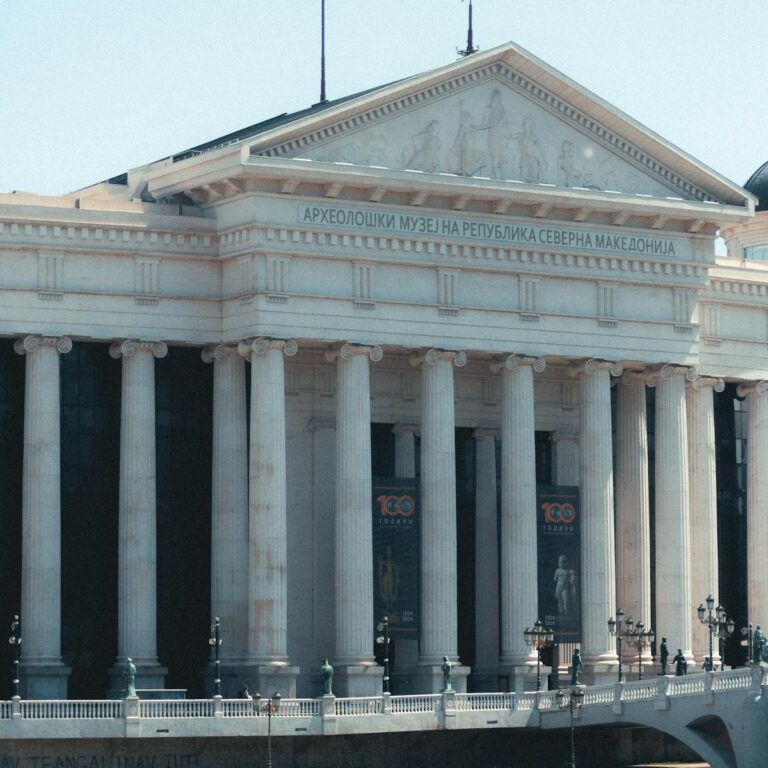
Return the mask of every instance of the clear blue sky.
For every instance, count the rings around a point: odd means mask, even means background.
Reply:
[[[70,191],[278,114],[304,108],[319,99],[319,0],[0,0],[0,191],[21,190],[52,194]],[[741,183],[768,157],[766,114],[768,107],[768,0],[474,0],[475,40],[484,50],[511,39],[732,180]],[[466,3],[459,0],[327,0],[328,95],[331,99],[452,62],[466,38]]]

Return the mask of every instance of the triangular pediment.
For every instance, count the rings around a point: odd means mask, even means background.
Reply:
[[[370,92],[256,137],[250,144],[251,155],[300,158],[326,162],[494,179],[575,189],[599,190],[694,200],[708,200],[744,206],[748,200],[741,189],[512,43],[430,72]]]

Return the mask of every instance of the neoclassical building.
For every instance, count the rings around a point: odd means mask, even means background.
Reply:
[[[392,686],[399,693],[437,690],[443,656],[454,660],[457,685],[477,690],[533,686],[537,660],[523,633],[538,617],[554,628],[558,644],[546,661],[562,668],[578,643],[588,681],[614,680],[619,660],[606,621],[619,607],[683,649],[694,670],[709,651],[695,608],[709,593],[742,623],[768,621],[768,476],[758,462],[768,444],[768,220],[754,211],[756,198],[511,42],[411,78],[258,124],[62,197],[0,194],[0,521],[0,610],[22,616],[21,686],[28,697],[97,697],[120,684],[124,657],[136,660],[139,688],[210,689],[209,624],[220,617],[223,687],[316,695],[322,660],[333,662],[337,693],[355,695],[381,690],[383,669],[375,663],[374,636],[386,610],[394,638]],[[765,167],[752,189],[765,206]],[[718,231],[728,242],[728,257],[714,253]]]

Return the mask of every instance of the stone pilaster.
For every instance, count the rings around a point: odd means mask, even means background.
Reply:
[[[747,587],[748,615],[751,622],[765,626],[768,622],[768,543],[768,474],[762,465],[768,452],[768,382],[760,381],[739,387],[738,394],[747,398],[748,423],[747,428]]]
[[[202,359],[214,366],[213,383],[212,513],[211,544],[211,618],[220,617],[224,641],[220,648],[222,691],[224,696],[235,697],[243,675],[241,668],[247,656],[248,578],[248,449],[247,443],[245,362],[234,345],[219,345],[202,351]],[[209,693],[213,692],[211,667],[206,670],[206,683]]]
[[[686,404],[689,458],[690,546],[691,570],[691,595],[694,605],[702,604],[710,593],[715,598],[715,605],[719,605],[716,464],[713,391],[723,392],[724,382],[718,379],[700,378],[690,384],[686,390]],[[707,627],[694,620],[693,652],[696,665],[702,665],[705,657],[709,655],[709,633]],[[713,645],[714,664],[720,665],[719,644],[715,637]]]
[[[619,364],[589,360],[582,366],[572,367],[571,372],[581,378],[581,442],[580,447],[581,483],[581,558],[582,654],[586,680],[593,683],[609,682],[616,679],[618,661],[613,640],[609,634],[606,621],[615,611],[615,558],[613,477],[610,376],[620,376],[623,370]]]
[[[372,495],[369,360],[378,361],[384,357],[381,348],[346,344],[328,355],[337,361],[335,566],[335,665],[337,669],[334,682],[343,696],[373,695],[381,691],[382,668],[375,665],[372,653],[372,641],[374,628],[371,499]]]
[[[546,362],[542,359],[509,356],[501,367],[502,374],[501,548],[501,664],[509,678],[510,690],[521,691],[530,686],[536,674],[537,654],[525,644],[524,629],[533,625],[538,618],[537,516],[533,372],[544,372]]]
[[[458,649],[457,607],[455,432],[453,367],[466,365],[466,355],[462,352],[451,352],[432,349],[425,354],[412,357],[411,363],[422,369],[421,490],[422,518],[421,541],[421,622],[419,672],[415,685],[423,692],[439,691],[442,683],[441,663],[443,655],[457,661]],[[465,689],[468,668],[457,666],[454,670],[455,687],[459,690]]]
[[[646,378],[644,374],[627,372],[617,385],[615,514],[616,536],[616,607],[624,610],[626,617],[632,617],[636,623],[642,621],[647,628],[651,628],[651,563],[646,389]],[[629,660],[634,650],[625,642],[622,650]],[[650,647],[642,656],[646,662],[650,662]]]
[[[123,688],[124,659],[131,656],[137,669],[136,688],[162,688],[167,670],[159,666],[157,655],[156,620],[157,589],[156,568],[156,484],[155,399],[154,359],[165,357],[168,351],[165,343],[127,340],[111,344],[110,355],[115,359],[122,359],[121,417],[120,448],[118,570],[118,658],[112,671],[113,689]]]
[[[579,486],[580,479],[579,439],[578,435],[565,432],[556,432],[551,435],[554,446],[554,465],[555,483],[560,486]]]
[[[671,653],[681,648],[689,662],[689,673],[693,664],[692,622],[695,612],[691,594],[688,436],[687,429],[685,386],[687,381],[694,381],[697,376],[695,370],[665,365],[660,371],[656,386],[655,429],[655,494],[656,632],[659,637],[666,636]]]
[[[55,338],[28,336],[15,342],[16,353],[26,355],[25,386],[22,514],[22,577],[21,616],[23,635],[21,662],[21,678],[24,698],[63,699],[67,697],[67,683],[70,670],[64,666],[61,656],[61,525],[60,366],[59,355],[71,351],[73,342],[67,337]]]
[[[475,540],[475,661],[473,676],[475,691],[495,691],[499,689],[499,596],[498,551],[498,505],[496,463],[496,429],[480,428],[474,431],[476,453]]]
[[[256,679],[249,677],[256,690],[276,690],[288,697],[295,697],[295,683],[299,668],[288,665],[287,640],[287,565],[285,394],[284,355],[293,356],[297,351],[296,342],[271,339],[257,339],[250,342],[240,342],[238,350],[251,364],[250,431],[249,460],[248,659],[249,666],[256,666]]]

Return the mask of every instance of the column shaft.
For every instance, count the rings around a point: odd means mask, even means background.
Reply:
[[[501,514],[501,663],[507,665],[530,663],[536,653],[525,644],[524,630],[535,622],[538,617],[537,539],[535,443],[533,369],[531,364],[515,364],[514,370],[503,368],[502,417]]]
[[[765,383],[760,382],[747,396],[748,421],[747,444],[747,565],[748,617],[753,624],[768,625],[768,549],[765,544],[768,540],[768,474],[764,467],[764,461],[768,453],[768,396]]]
[[[581,377],[582,393],[581,404],[581,540],[582,554],[581,575],[582,635],[584,665],[614,665],[617,660],[614,646],[605,621],[615,612],[615,570],[614,547],[613,471],[611,433],[611,410],[609,372],[603,367],[597,367],[593,372]]]
[[[698,381],[686,389],[686,403],[689,455],[690,541],[691,577],[691,597],[696,605],[711,594],[715,600],[715,605],[719,605],[718,570],[717,503],[713,389],[710,382],[702,383]],[[709,655],[709,633],[707,627],[694,620],[693,651],[696,664],[703,664],[704,657]],[[714,662],[719,665],[719,644],[716,638],[713,647]]]
[[[692,614],[695,609],[691,602],[690,557],[689,537],[690,533],[688,457],[688,444],[685,399],[685,377],[675,369],[671,372],[664,368],[657,384],[655,416],[655,518],[657,635],[668,637],[671,651],[680,647],[692,662]]]
[[[245,361],[237,352],[236,348],[221,346],[211,351],[204,359],[212,360],[214,365],[213,406],[211,607],[213,617],[218,615],[227,642],[221,645],[221,658],[223,663],[243,660],[247,651],[248,582],[248,451],[247,442]]]
[[[617,385],[616,462],[616,564],[617,606],[636,622],[642,621],[647,629],[651,627],[651,566],[646,391],[646,384],[643,380],[630,378],[632,374]]]
[[[356,349],[345,346],[337,359],[336,509],[335,526],[336,661],[343,664],[372,663],[373,603],[372,521],[371,506],[372,502],[369,363],[367,355]]]
[[[422,366],[421,486],[422,516],[421,548],[422,556],[420,664],[440,664],[444,654],[454,660],[458,652],[457,638],[456,513],[454,394],[453,364],[451,360],[439,359],[433,364],[428,363]]]
[[[284,368],[282,342],[267,342],[262,350],[251,353],[250,468],[249,599],[248,626],[250,660],[264,663],[287,660],[287,592],[286,569],[287,543]]]

